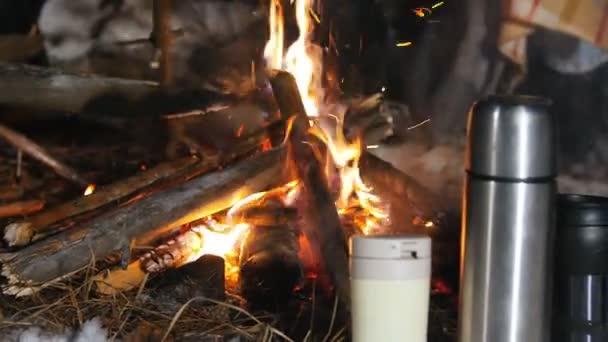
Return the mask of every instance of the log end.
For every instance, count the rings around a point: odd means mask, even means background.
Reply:
[[[17,222],[9,224],[5,227],[4,238],[8,245],[12,247],[18,246],[22,246],[26,245],[31,242],[34,234],[34,231],[31,223],[27,222]]]
[[[7,283],[2,287],[2,291],[5,295],[9,295],[19,297],[29,296],[37,292],[41,288],[32,286],[27,286],[23,284],[12,270],[9,265],[5,263],[2,267],[1,275],[7,279]]]

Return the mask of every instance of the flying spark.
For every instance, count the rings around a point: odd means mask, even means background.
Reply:
[[[421,126],[429,122],[430,122],[431,119],[429,118],[413,126],[407,128],[407,130],[412,130]]]
[[[376,149],[380,146],[378,145],[367,145],[366,148],[369,149]]]
[[[444,4],[443,0],[442,2],[437,3],[432,6],[433,10],[434,9],[438,7],[443,5]]]
[[[397,43],[396,46],[399,47],[406,47],[412,45],[412,42],[399,42],[401,43]]]

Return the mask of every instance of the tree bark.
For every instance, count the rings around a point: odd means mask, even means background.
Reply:
[[[161,237],[173,228],[212,214],[230,207],[245,196],[284,184],[290,180],[286,149],[279,147],[256,156],[239,162],[226,169],[206,174],[180,185],[103,214],[80,226],[36,243],[14,253],[7,253],[0,255],[3,266],[2,274],[9,280],[3,289],[5,293],[19,296],[31,294],[38,288],[46,286],[85,267],[95,260],[100,260],[122,251],[134,241],[139,245],[146,245]]]

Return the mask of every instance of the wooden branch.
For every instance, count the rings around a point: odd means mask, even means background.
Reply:
[[[92,194],[87,196],[83,196],[71,201],[66,202],[55,207],[19,222],[11,223],[5,227],[4,240],[11,246],[23,246],[39,239],[40,235],[50,232],[54,227],[51,225],[60,221],[101,207],[107,204],[121,199],[141,189],[161,180],[169,178],[190,167],[200,161],[196,158],[192,158],[188,157],[174,161],[163,163],[145,172],[137,174],[124,180],[99,188]]]
[[[153,34],[156,48],[160,50],[160,83],[163,88],[167,89],[171,87],[173,82],[171,53],[172,33],[170,23],[171,0],[153,0],[153,18],[154,30]]]
[[[81,177],[78,173],[49,154],[44,148],[25,136],[12,130],[4,125],[0,124],[0,136],[12,145],[19,149],[53,169],[59,175],[81,186],[86,187],[89,183]]]
[[[57,111],[71,113],[82,113],[92,101],[107,95],[119,96],[124,99],[133,102],[154,94],[158,92],[158,84],[153,82],[104,77],[93,75],[85,75],[69,74],[57,69],[40,67],[29,65],[0,63],[0,105],[47,111]]]
[[[289,136],[291,160],[295,165],[298,176],[304,187],[303,198],[305,211],[304,215],[307,223],[304,232],[316,254],[320,257],[324,267],[331,277],[342,301],[346,304],[350,302],[347,244],[333,198],[328,188],[328,184],[319,162],[307,141],[309,140],[308,131],[310,127],[308,120],[294,77],[287,72],[277,71],[271,79],[272,88],[278,105],[283,116],[295,115],[291,132]]]
[[[21,201],[0,205],[0,218],[11,217],[26,215],[42,210],[46,202],[39,200],[27,200],[25,201]]]
[[[185,183],[106,213],[76,228],[56,235],[15,252],[0,255],[3,266],[2,274],[9,280],[3,289],[5,293],[19,296],[31,294],[38,288],[46,286],[85,267],[93,260],[100,260],[124,250],[133,240],[139,245],[146,245],[162,237],[172,228],[188,223],[230,207],[239,200],[251,194],[281,185],[291,180],[286,160],[287,156],[285,147],[279,147],[234,164],[228,168],[201,176]]]

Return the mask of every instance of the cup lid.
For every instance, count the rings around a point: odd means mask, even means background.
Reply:
[[[399,235],[383,235],[365,236],[361,235],[353,236],[350,240],[350,253],[352,257],[357,258],[386,259],[426,259],[431,257],[431,237],[421,234],[401,234]]]

